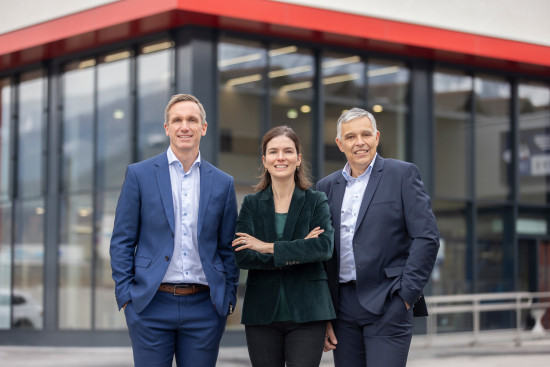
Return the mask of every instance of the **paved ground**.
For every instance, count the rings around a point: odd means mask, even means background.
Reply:
[[[550,336],[547,336],[522,342],[521,346],[517,346],[512,342],[482,342],[474,346],[468,346],[461,338],[449,339],[441,343],[432,342],[429,347],[422,339],[414,340],[409,357],[408,367],[534,367],[550,367]],[[0,346],[0,366],[7,367],[133,367],[131,348],[112,348],[98,347],[94,348],[66,347],[38,347]],[[222,347],[220,353],[217,367],[250,367],[246,347]],[[331,353],[325,353],[320,367],[333,366]]]

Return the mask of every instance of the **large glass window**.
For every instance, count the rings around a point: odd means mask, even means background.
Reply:
[[[118,203],[119,190],[101,192],[96,199],[96,229],[94,241],[96,245],[95,250],[95,282],[94,305],[94,318],[95,322],[94,327],[97,329],[116,329],[123,330],[127,327],[123,311],[119,312],[114,296],[114,284],[111,271],[109,250],[114,220],[116,205]]]
[[[473,83],[471,77],[459,72],[439,70],[434,73],[434,101],[436,133],[434,162],[435,166],[434,176],[435,180],[435,196],[444,198],[463,199],[470,195],[467,189],[467,181],[471,178],[468,174],[468,157],[471,157],[472,146],[471,137],[471,109],[470,105]]]
[[[259,43],[223,38],[219,44],[218,49],[218,58],[220,102],[219,124],[220,128],[220,149],[219,162],[220,168],[226,171],[234,177],[238,201],[241,202],[245,194],[252,192],[251,186],[257,183],[260,170],[260,150],[262,123],[266,109],[264,101],[265,93],[265,74],[267,63],[267,50]]]
[[[519,104],[520,114],[518,159],[519,189],[519,198],[521,203],[534,204],[550,204],[550,88],[546,85],[535,83],[520,83],[519,88]]]
[[[94,135],[94,105],[95,59],[89,59],[67,64],[63,78],[63,150],[62,161],[63,183],[60,204],[60,217],[58,262],[59,270],[58,313],[59,327],[63,329],[86,329],[91,327],[91,299],[92,295],[91,280],[93,217],[92,199],[93,195]]]
[[[492,77],[476,77],[474,81],[475,101],[475,173],[476,181],[475,189],[478,200],[503,201],[510,199],[510,187],[511,179],[509,165],[511,155],[510,134],[511,88],[509,83],[504,79]]]
[[[302,156],[306,164],[311,164],[312,152],[312,124],[313,82],[315,72],[314,61],[311,51],[292,46],[272,45],[269,51],[269,71],[268,75],[270,80],[270,126],[287,125],[291,127],[299,137],[302,148]]]
[[[44,109],[44,90],[45,86],[42,71],[39,71],[22,74],[19,87],[18,132],[18,163],[17,167],[18,175],[18,197],[23,198],[35,197],[42,195],[43,189],[43,165],[44,145],[45,127],[43,115]]]
[[[373,114],[377,121],[377,129],[381,132],[379,145],[377,151],[384,157],[406,160],[406,124],[408,113],[408,104],[407,100],[409,88],[409,69],[405,67],[402,63],[380,60],[369,60],[367,75],[368,94],[367,92],[369,111]],[[417,144],[421,142],[414,142]]]
[[[43,164],[45,125],[44,120],[45,82],[41,71],[25,73],[21,75],[18,96],[18,128],[17,132],[18,146],[17,163],[18,175],[16,184],[17,190],[17,199],[15,203],[13,273],[13,298],[17,296],[20,303],[27,305],[32,312],[25,318],[18,319],[15,312],[12,322],[14,327],[27,327],[42,328],[43,281],[44,253],[44,216],[45,210],[43,194],[45,179]]]
[[[96,113],[98,117],[97,152],[97,175],[98,189],[95,206],[96,210],[95,217],[96,223],[94,255],[95,292],[94,301],[94,317],[96,329],[119,329],[125,327],[123,314],[117,311],[116,304],[113,299],[114,285],[111,275],[109,249],[115,210],[119,192],[123,182],[127,165],[132,161],[133,143],[133,138],[130,93],[130,51],[121,51],[100,58],[100,63],[97,67],[97,96],[98,104]]]
[[[436,295],[461,294],[471,293],[473,291],[472,282],[473,277],[471,260],[472,258],[468,245],[468,234],[469,228],[468,223],[467,208],[465,204],[458,202],[450,202],[434,200],[433,205],[436,210],[436,217],[438,228],[441,234],[440,241],[440,247],[432,274],[431,273],[432,293]]]
[[[347,54],[327,52],[324,55],[322,63],[322,82],[324,90],[324,102],[325,114],[323,124],[324,134],[324,153],[325,157],[323,174],[326,175],[343,168],[346,161],[345,155],[339,149],[335,141],[337,133],[337,121],[342,112],[353,107],[365,107],[366,89],[365,85],[366,81],[366,67],[360,56],[351,54]]]
[[[11,306],[11,261],[12,257],[11,246],[12,210],[10,193],[9,189],[10,183],[11,137],[11,89],[9,79],[4,79],[0,81],[0,310],[0,329],[9,329],[11,324],[10,322]]]
[[[168,142],[163,125],[164,121],[164,109],[170,98],[172,89],[173,77],[173,41],[161,41],[141,46],[141,53],[137,58],[137,66],[138,72],[137,76],[138,92],[137,114],[138,134],[138,160],[144,160],[166,151]]]
[[[97,67],[98,78],[97,95],[97,117],[97,127],[98,131],[97,138],[97,175],[96,180],[98,188],[111,188],[119,190],[123,182],[126,168],[132,159],[132,134],[130,109],[130,51],[122,51],[101,57],[101,62]]]

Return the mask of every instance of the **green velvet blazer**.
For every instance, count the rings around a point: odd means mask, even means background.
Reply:
[[[281,241],[277,241],[275,218],[275,209],[272,190],[270,186],[263,191],[245,196],[238,218],[236,232],[244,232],[264,242],[274,243],[274,254],[262,254],[252,250],[235,251],[236,263],[241,269],[249,269],[242,315],[242,324],[261,325],[270,324],[274,318],[278,306],[281,289],[284,289],[289,311],[293,321],[299,323],[334,319],[335,315],[327,282],[324,262],[332,257],[333,249],[333,229],[327,199],[325,193],[295,188],[290,205]],[[312,229],[318,226],[325,230],[318,238],[304,239]]]

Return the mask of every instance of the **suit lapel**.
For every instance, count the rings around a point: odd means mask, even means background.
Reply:
[[[197,237],[199,237],[201,233],[203,225],[207,207],[211,193],[213,181],[212,168],[210,164],[204,160],[201,160],[200,173],[200,189],[199,210],[197,228]]]
[[[174,213],[172,193],[169,168],[166,153],[162,153],[155,159],[154,164],[154,169],[159,190],[163,207],[171,229],[174,233]]]
[[[384,159],[378,155],[374,164],[373,169],[370,176],[368,184],[366,188],[360,208],[356,224],[356,231],[362,221],[371,202],[380,180],[382,174],[384,163]]]
[[[277,240],[276,226],[275,215],[275,210],[273,198],[273,194],[271,185],[262,192],[259,204],[260,208],[259,212],[261,216],[265,235],[268,242],[275,241]]]
[[[289,208],[283,232],[283,240],[292,240],[293,238],[292,236],[298,219],[301,213],[303,206],[305,202],[305,192],[296,187],[293,194]]]
[[[340,238],[341,216],[342,205],[347,183],[341,172],[339,176],[336,180],[333,186],[333,191],[331,200],[332,206],[331,204],[332,210],[331,212],[333,221],[335,245],[336,252],[339,260],[340,250]]]

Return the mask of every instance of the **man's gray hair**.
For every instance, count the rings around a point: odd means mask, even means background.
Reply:
[[[366,117],[370,119],[375,134],[377,131],[376,121],[373,115],[369,112],[365,110],[360,108],[354,107],[344,112],[339,118],[337,124],[337,138],[341,141],[341,125],[350,121],[354,120],[358,118]]]

